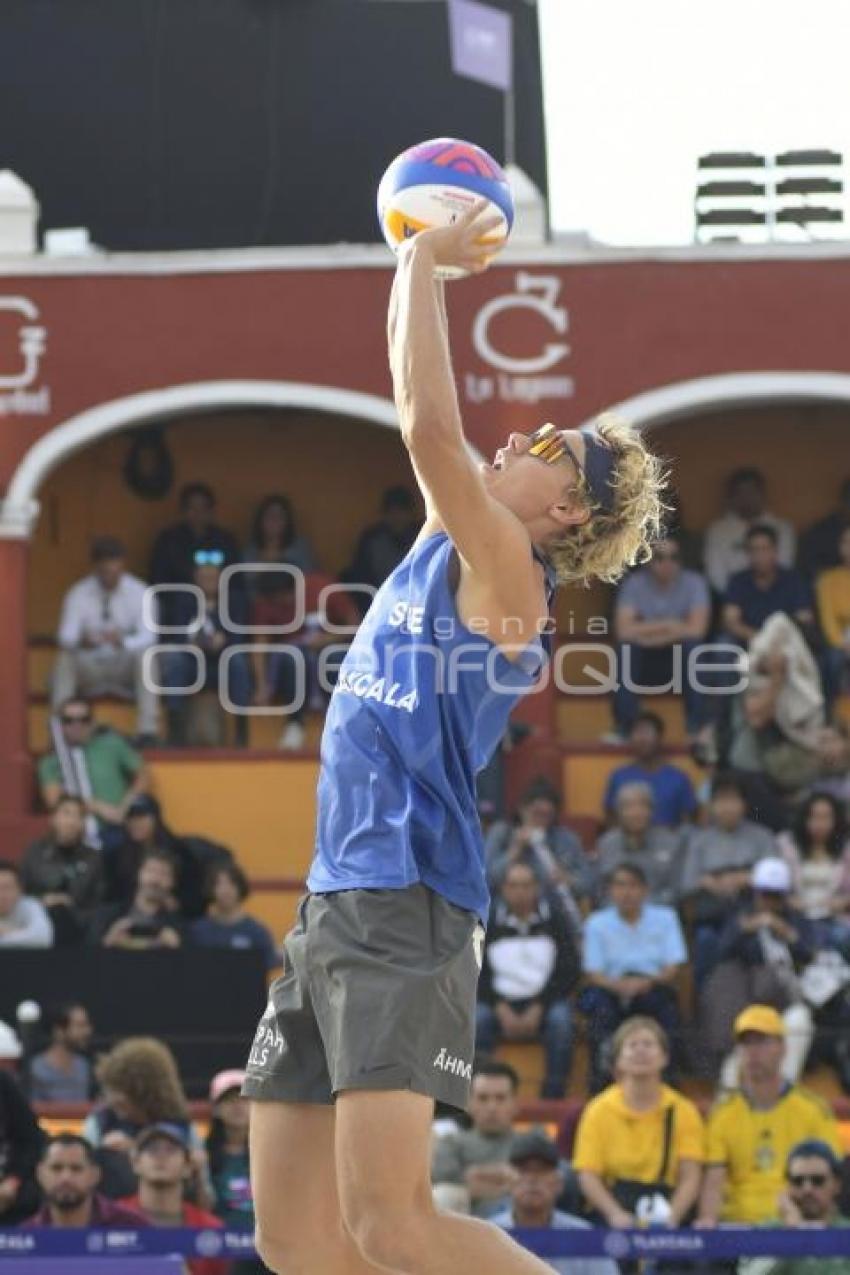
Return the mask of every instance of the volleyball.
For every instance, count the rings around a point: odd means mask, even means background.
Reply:
[[[486,199],[489,205],[483,212],[500,214],[502,222],[489,232],[484,242],[493,244],[494,255],[504,246],[513,224],[514,208],[512,192],[505,171],[484,149],[472,143],[450,138],[436,138],[416,145],[399,154],[388,167],[379,185],[377,200],[379,224],[389,246],[395,253],[403,242],[423,229],[447,225],[469,209],[476,200]],[[445,277],[455,277],[465,272],[458,269],[441,268],[438,272]]]

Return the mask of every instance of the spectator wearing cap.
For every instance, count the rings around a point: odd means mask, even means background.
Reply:
[[[609,817],[613,815],[617,793],[624,784],[637,782],[647,784],[653,792],[653,824],[675,828],[691,819],[697,812],[698,804],[692,783],[683,770],[665,760],[663,752],[664,722],[656,713],[642,710],[635,719],[629,738],[633,759],[630,763],[615,768],[609,776],[604,797],[604,807]]]
[[[415,540],[421,518],[414,497],[405,486],[395,486],[385,490],[382,497],[380,520],[364,529],[358,541],[351,563],[344,572],[343,579],[352,585],[365,585],[376,590],[402,560]],[[369,599],[365,594],[355,593],[355,599],[365,614]]]
[[[90,845],[86,838],[86,807],[82,798],[65,793],[60,798],[50,815],[50,829],[46,836],[34,840],[24,851],[21,864],[22,885],[27,894],[40,900],[47,910],[54,927],[56,946],[83,942],[90,913],[102,902],[104,891],[102,853]]]
[[[785,1080],[782,1063],[786,1046],[786,1025],[777,1011],[769,1005],[751,1004],[736,1018],[734,1030],[740,1057],[740,1087],[721,1096],[708,1118],[707,1166],[700,1199],[698,1225],[710,1227],[722,1222],[754,1225],[767,1223],[776,1216],[777,1202],[784,1185],[785,1169],[792,1149],[804,1140],[815,1139],[826,1142],[836,1156],[840,1155],[839,1133],[832,1111],[820,1097]]]
[[[777,855],[777,843],[769,830],[747,818],[747,807],[744,789],[739,778],[730,774],[718,774],[712,784],[707,824],[691,831],[684,857],[681,887],[694,929],[693,950],[694,973],[697,984],[701,985],[716,963],[719,937],[729,917],[730,909],[740,906],[749,887],[752,868],[761,859]]]
[[[114,1202],[98,1192],[102,1174],[94,1149],[83,1136],[64,1131],[52,1137],[45,1145],[37,1170],[37,1178],[44,1202],[38,1212],[27,1221],[26,1226],[62,1228],[139,1229],[148,1227],[149,1223],[140,1211]]]
[[[517,1175],[508,1158],[513,1141],[519,1080],[514,1068],[502,1061],[480,1058],[474,1066],[469,1103],[470,1128],[444,1134],[435,1140],[431,1166],[435,1200],[439,1206],[487,1218],[509,1207],[511,1189]]]
[[[250,1175],[248,1138],[249,1118],[249,1103],[240,1095],[245,1076],[243,1071],[231,1069],[221,1071],[212,1078],[209,1094],[212,1116],[206,1146],[215,1199],[214,1211],[227,1226],[248,1227],[253,1226],[254,1212]]]
[[[29,1066],[29,1092],[32,1102],[86,1103],[92,1098],[93,1072],[89,1056],[93,1032],[90,1016],[84,1005],[77,1003],[67,1003],[54,1008],[48,1015],[50,1042],[48,1048],[33,1057]]]
[[[136,796],[148,790],[150,779],[142,757],[118,731],[95,722],[89,700],[75,696],[63,702],[58,709],[58,732],[55,738],[55,750],[42,758],[38,765],[39,794],[48,810],[53,810],[64,793],[72,793],[82,798],[92,819],[87,825],[87,837],[95,836],[105,848],[121,839],[121,827],[126,811]]]
[[[120,1041],[97,1062],[96,1075],[105,1099],[86,1117],[82,1133],[100,1153],[109,1152],[112,1181],[108,1193],[113,1197],[131,1192],[133,1181],[129,1159],[137,1136],[150,1125],[165,1122],[179,1127],[186,1137],[191,1154],[193,1169],[192,1189],[201,1205],[211,1205],[213,1198],[206,1153],[200,1136],[191,1121],[175,1058],[169,1048],[158,1039],[147,1037],[131,1037]],[[121,1181],[127,1183],[123,1188],[113,1189]]]
[[[718,964],[703,986],[700,1017],[700,1040],[713,1067],[728,1048],[734,1019],[748,1003],[757,1002],[770,1005],[783,1012],[789,1033],[788,1047],[784,1051],[784,1076],[793,1082],[801,1075],[813,1033],[811,1012],[803,1001],[797,976],[814,955],[814,945],[810,922],[792,906],[792,873],[784,860],[775,856],[762,859],[752,868],[750,896],[727,923],[718,940]],[[735,1083],[733,1059],[724,1068],[724,1082],[728,1088]]]
[[[705,639],[709,626],[711,606],[708,584],[702,574],[682,567],[680,546],[674,537],[668,536],[656,542],[650,563],[628,574],[617,592],[614,614],[614,628],[618,646],[619,679],[613,702],[615,722],[618,731],[624,739],[630,732],[639,711],[639,697],[633,686],[658,686],[668,682],[676,669],[674,658],[677,649],[684,673],[691,652]],[[705,700],[692,678],[683,676],[682,685],[687,731],[695,739],[705,726],[708,718]]]
[[[573,1162],[585,1200],[596,1216],[612,1227],[632,1227],[645,1220],[643,1210],[662,1207],[665,1222],[678,1227],[690,1216],[699,1195],[705,1152],[705,1128],[695,1104],[661,1080],[669,1061],[669,1042],[656,1020],[637,1015],[624,1021],[613,1038],[612,1061],[616,1081],[586,1105],[578,1123]],[[655,1204],[655,1197],[660,1196],[665,1205]]]
[[[111,695],[135,700],[137,708],[137,731],[141,743],[154,743],[157,730],[157,695],[143,675],[143,653],[154,643],[155,635],[147,625],[144,609],[146,583],[125,570],[127,553],[124,543],[112,536],[100,536],[91,543],[92,572],[69,589],[63,601],[57,639],[60,651],[52,676],[51,701],[55,711],[64,701],[79,694],[89,697]]]
[[[206,915],[194,921],[190,928],[191,941],[199,946],[236,949],[240,950],[255,949],[261,951],[267,970],[275,969],[281,965],[282,957],[268,928],[245,912],[243,904],[251,891],[246,875],[237,864],[223,862],[210,866],[207,881],[208,903]]]
[[[572,931],[560,908],[543,895],[531,865],[517,861],[509,867],[493,904],[484,945],[476,1020],[476,1049],[491,1054],[500,1039],[542,1042],[547,1063],[540,1096],[563,1099],[571,1063],[573,1040],[573,1018],[569,997],[580,977],[579,957]]]
[[[588,1222],[555,1208],[564,1185],[557,1146],[542,1130],[532,1130],[516,1137],[509,1152],[509,1162],[516,1174],[511,1190],[511,1205],[490,1219],[493,1223],[506,1229],[522,1228],[568,1230],[588,1230]],[[565,1275],[618,1275],[618,1264],[607,1258],[589,1259],[563,1256],[546,1260],[552,1269]]]
[[[770,526],[776,534],[779,560],[783,566],[790,568],[794,562],[795,550],[795,533],[790,523],[766,511],[766,486],[763,474],[757,468],[740,468],[729,475],[726,485],[726,512],[708,527],[705,537],[705,570],[713,589],[720,595],[725,593],[731,577],[748,566],[746,538],[749,529],[754,523]]]
[[[684,840],[681,831],[653,824],[653,794],[650,786],[644,782],[625,783],[618,789],[614,802],[616,825],[601,836],[597,845],[596,866],[602,883],[609,881],[614,871],[623,864],[633,864],[641,868],[647,879],[650,903],[677,906],[680,898],[684,848]]]
[[[216,498],[211,488],[203,482],[193,482],[182,486],[178,497],[179,521],[163,529],[156,539],[151,557],[150,576],[151,584],[191,584],[194,579],[196,556],[199,552],[213,554],[222,569],[242,560],[236,537],[215,522]],[[176,592],[160,594],[160,611],[163,622],[179,623],[175,610],[176,600],[184,595]]]
[[[672,908],[647,903],[648,889],[645,873],[638,866],[623,864],[614,871],[609,886],[611,905],[591,914],[585,922],[583,964],[587,984],[579,999],[579,1006],[586,1016],[591,1047],[592,1088],[600,1088],[607,1073],[608,1040],[624,1020],[635,1015],[649,1016],[660,1023],[670,1039],[674,1039],[681,1023],[674,983],[679,969],[688,956],[678,916]]]
[[[186,1130],[182,1125],[169,1122],[157,1122],[142,1130],[136,1138],[132,1159],[133,1167],[138,1180],[138,1194],[119,1201],[121,1205],[141,1213],[152,1226],[167,1228],[222,1229],[223,1223],[216,1215],[185,1200],[183,1191],[193,1174],[190,1144]],[[188,1260],[187,1266],[192,1275],[229,1275],[230,1263],[226,1260],[203,1258]]]
[[[52,923],[43,905],[38,899],[29,897],[23,893],[18,865],[6,860],[0,860],[0,950],[15,948],[47,948],[53,945],[54,935]]]

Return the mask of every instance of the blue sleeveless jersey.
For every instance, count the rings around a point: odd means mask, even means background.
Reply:
[[[535,683],[547,655],[538,636],[512,661],[489,639],[466,628],[459,618],[450,576],[455,548],[445,532],[417,542],[378,592],[344,659],[330,703],[322,736],[315,857],[308,878],[308,889],[318,893],[360,888],[404,888],[418,881],[486,921],[489,904],[474,778],[499,746],[513,705]],[[553,580],[550,568],[547,583],[551,592]]]

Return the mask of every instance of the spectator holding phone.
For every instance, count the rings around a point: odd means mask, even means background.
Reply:
[[[180,947],[182,942],[182,922],[178,912],[175,898],[176,880],[176,866],[171,856],[166,851],[152,850],[146,854],[139,867],[135,894],[128,910],[119,904],[100,909],[93,922],[92,939],[103,946],[139,950]]]

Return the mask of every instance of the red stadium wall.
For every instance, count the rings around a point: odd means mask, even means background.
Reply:
[[[223,381],[257,381],[354,391],[381,399],[375,410],[390,415],[383,318],[392,274],[378,254],[340,249],[339,260],[363,264],[307,267],[296,251],[246,267],[236,253],[209,259],[203,270],[170,259],[125,258],[48,274],[49,263],[0,271],[0,489],[8,496],[0,511],[0,581],[5,613],[0,638],[0,807],[6,819],[20,817],[30,804],[29,767],[25,746],[24,673],[28,527],[17,500],[37,494],[21,465],[33,445],[77,415],[141,392]],[[566,263],[549,254],[497,268],[450,290],[455,372],[470,439],[483,451],[491,452],[509,428],[528,429],[545,417],[574,425],[608,406],[678,382],[738,373],[850,373],[850,258],[819,255],[762,259],[732,253],[726,258],[603,259]],[[142,423],[129,404],[123,423]],[[97,419],[89,417],[89,440],[97,436]],[[40,475],[64,458],[57,452]]]

